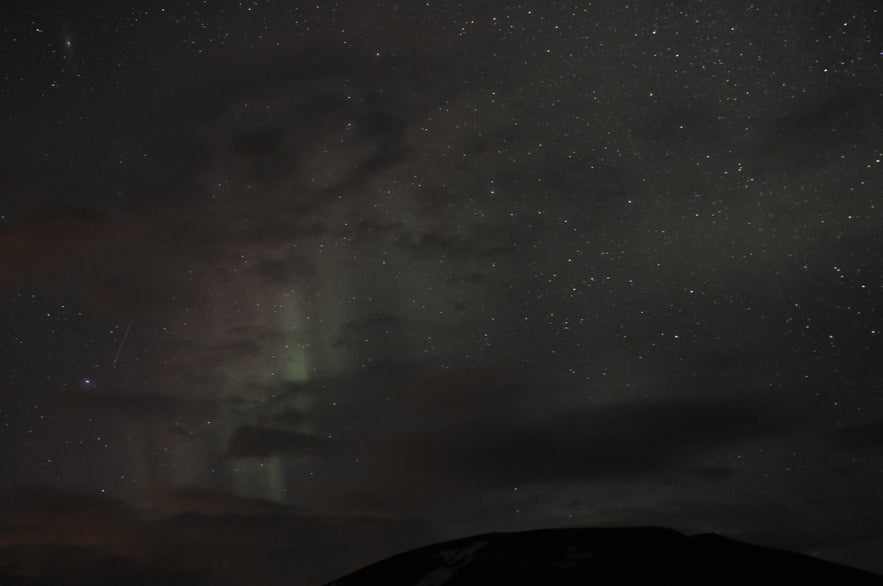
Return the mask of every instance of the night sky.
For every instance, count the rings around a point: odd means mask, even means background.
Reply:
[[[883,572],[883,11],[878,0],[508,2],[496,1],[2,1],[0,20],[0,572],[36,575],[160,576],[169,583],[312,586],[404,549],[479,532],[565,526],[664,525],[690,533],[710,531]]]

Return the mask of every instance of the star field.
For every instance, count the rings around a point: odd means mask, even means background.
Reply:
[[[204,2],[12,3],[0,7],[0,484],[0,572],[40,576],[95,571],[114,560],[120,581],[135,572],[173,583],[316,584],[405,548],[473,533],[573,525],[664,525],[688,532],[713,531],[748,541],[798,550],[880,572],[883,378],[877,363],[883,349],[881,75],[881,10],[875,1],[678,2]],[[45,561],[40,551],[74,551],[82,545],[94,562]]]

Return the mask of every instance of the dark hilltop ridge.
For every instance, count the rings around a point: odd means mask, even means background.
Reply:
[[[509,533],[491,533],[449,541],[409,551],[376,563],[332,582],[326,586],[473,586],[516,585],[520,586],[635,585],[728,585],[789,584],[883,585],[883,576],[825,561],[801,554],[753,545],[713,534],[687,535],[666,528],[568,528]]]

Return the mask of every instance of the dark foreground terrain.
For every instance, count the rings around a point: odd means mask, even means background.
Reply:
[[[329,586],[481,586],[660,585],[705,585],[811,584],[852,585],[883,585],[883,577],[800,554],[752,545],[712,534],[689,536],[664,528],[575,528],[540,530],[516,533],[494,533],[454,540],[409,551],[379,562],[332,582]]]

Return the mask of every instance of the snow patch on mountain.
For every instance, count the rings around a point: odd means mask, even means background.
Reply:
[[[487,545],[487,541],[479,540],[465,547],[441,551],[437,555],[440,561],[443,565],[435,568],[431,571],[418,582],[416,586],[442,586],[449,581],[460,568],[470,563],[474,558],[475,554]]]

